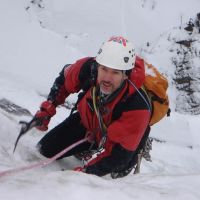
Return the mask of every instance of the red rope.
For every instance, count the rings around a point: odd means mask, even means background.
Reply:
[[[37,163],[32,164],[22,167],[12,169],[0,172],[0,178],[8,175],[15,174],[19,172],[21,172],[29,170],[38,168],[46,166],[53,162],[60,157],[75,147],[87,141],[88,139],[89,138],[86,138],[82,139],[69,146],[57,154],[52,157],[45,160],[41,161]]]

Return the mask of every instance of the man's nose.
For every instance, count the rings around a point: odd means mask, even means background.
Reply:
[[[105,73],[103,77],[103,80],[107,82],[111,82],[112,78],[112,73],[110,73],[109,71]]]

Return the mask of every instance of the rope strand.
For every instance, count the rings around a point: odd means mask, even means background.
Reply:
[[[143,95],[138,89],[133,82],[129,79],[128,80],[131,85],[132,85],[142,98],[147,105],[148,107],[149,112],[151,113],[152,112],[152,108],[150,102],[147,102],[147,101]]]

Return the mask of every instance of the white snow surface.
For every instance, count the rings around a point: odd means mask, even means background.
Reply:
[[[75,0],[71,1],[61,0],[45,0],[41,2],[43,9],[27,0],[0,0],[0,99],[5,98],[24,108],[28,109],[33,115],[47,95],[54,80],[64,65],[85,56],[95,56],[102,42],[110,36],[122,34],[126,36],[135,43],[138,53],[146,42],[154,42],[162,37],[162,33],[170,31],[188,21],[199,12],[200,0],[123,0],[104,0],[100,1],[94,0]],[[100,177],[72,171],[74,167],[82,165],[79,161],[72,157],[53,163],[46,167],[27,171],[0,178],[0,199],[11,200],[21,200],[44,199],[53,200],[57,199],[78,200],[102,199],[147,200],[165,199],[188,200],[200,200],[200,183],[200,130],[199,116],[182,115],[174,112],[174,100],[177,94],[170,84],[169,93],[172,111],[171,117],[165,119],[152,127],[151,136],[163,142],[153,141],[152,162],[142,161],[141,173],[136,175],[132,173],[124,178],[113,180],[110,176]],[[19,120],[29,121],[32,117],[18,116],[7,113],[0,108],[0,172],[10,169],[28,165],[44,159],[37,151],[36,144],[44,134],[34,129],[27,133],[19,142],[15,155],[13,151],[14,143],[20,131]],[[167,48],[168,42],[162,39],[162,47],[154,48],[153,53],[144,55],[154,64],[161,64],[160,69],[169,76],[173,75],[173,70],[169,66],[169,53],[164,54],[164,49]],[[70,111],[60,106],[57,110],[57,115],[52,119],[49,128],[53,127],[64,119]],[[68,100],[74,102],[77,95],[71,95]],[[68,169],[63,171],[60,169]]]

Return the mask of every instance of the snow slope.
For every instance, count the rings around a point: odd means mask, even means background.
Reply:
[[[12,0],[1,0],[0,5],[0,93],[0,100],[4,98],[28,110],[34,115],[39,105],[45,98],[48,93],[54,79],[65,64],[70,63],[81,57],[89,55],[95,55],[102,42],[112,34],[124,34],[134,41],[139,51],[147,41],[154,42],[164,31],[169,31],[175,26],[179,26],[181,19],[186,21],[197,13],[200,6],[200,1],[196,0],[159,1],[153,0],[133,0],[114,0],[107,1],[87,0],[83,1],[79,0],[68,1],[62,0],[42,0],[42,9],[36,4],[32,4],[27,0],[16,1]],[[108,176],[102,178],[68,170],[62,172],[61,169],[71,169],[82,164],[74,158],[68,158],[52,164],[47,167],[33,170],[6,177],[0,178],[0,199],[12,200],[23,199],[29,200],[36,199],[86,199],[133,199],[141,200],[152,199],[177,199],[181,200],[186,199],[195,200],[200,199],[199,187],[200,183],[200,153],[199,116],[181,115],[173,111],[173,100],[171,118],[166,118],[152,128],[151,136],[158,140],[153,142],[152,162],[147,162],[143,160],[140,174],[136,175],[131,174],[125,178],[113,180]],[[0,171],[21,166],[25,166],[43,159],[38,153],[35,146],[43,134],[33,129],[21,139],[16,150],[15,154],[12,153],[15,141],[20,129],[18,122],[22,120],[30,120],[31,116],[21,116],[8,113],[0,108]],[[65,107],[60,107],[56,116],[51,121],[50,128],[54,127],[70,113]],[[163,66],[169,62],[163,54],[162,61],[156,51],[148,58],[152,61],[162,62]],[[172,101],[176,94],[170,84],[169,94]],[[68,101],[74,103],[76,96],[71,96]],[[171,73],[171,69],[161,68],[164,72]],[[163,42],[163,48],[165,48],[166,42]]]

